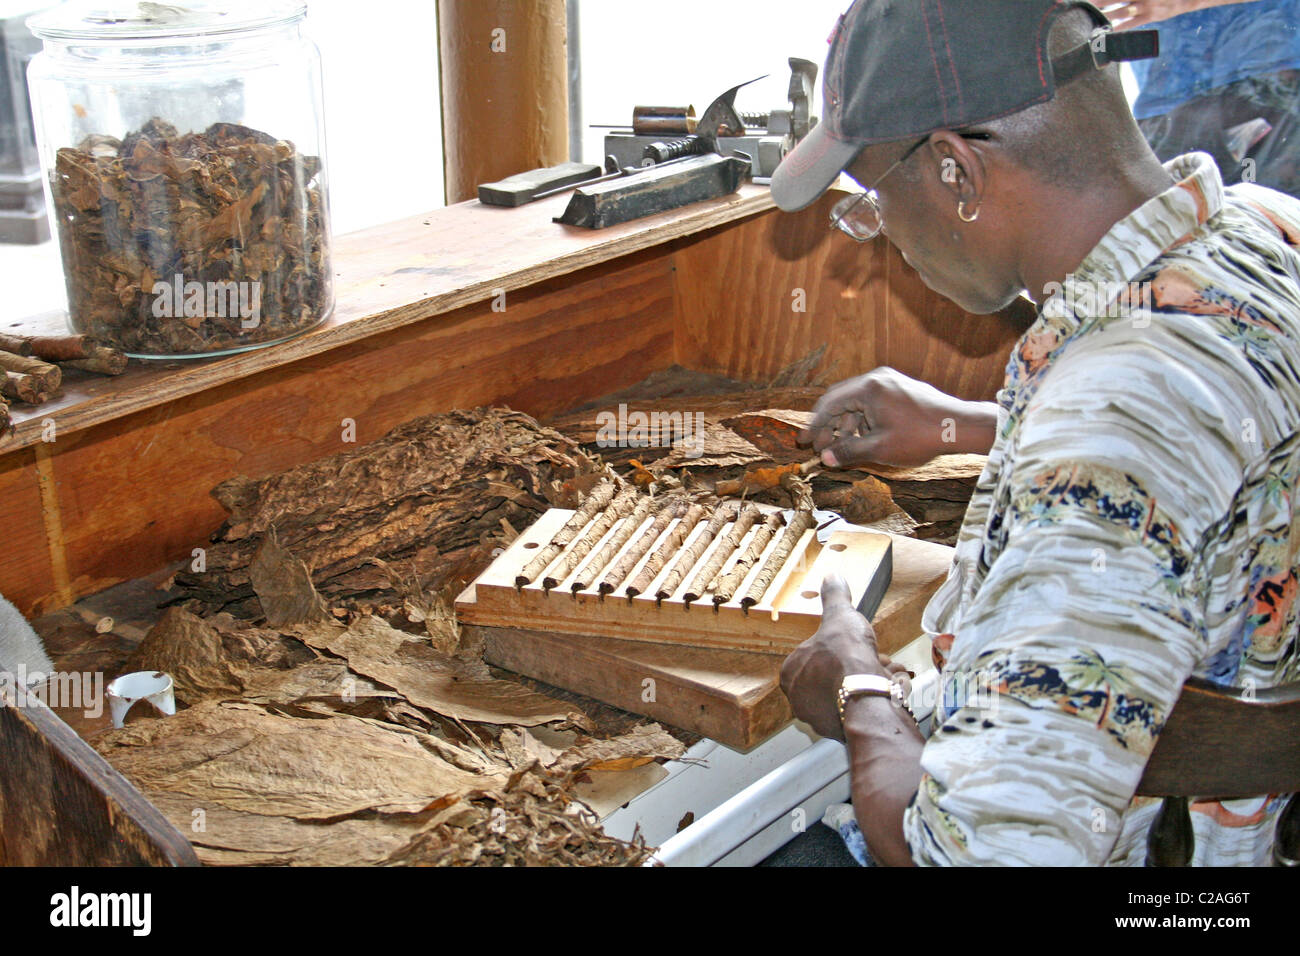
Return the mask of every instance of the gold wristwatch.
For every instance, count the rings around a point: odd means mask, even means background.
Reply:
[[[893,700],[900,705],[915,719],[907,699],[907,694],[902,684],[881,675],[865,674],[852,674],[844,678],[837,694],[839,714],[842,726],[845,718],[845,706],[848,700],[862,696],[878,696]]]

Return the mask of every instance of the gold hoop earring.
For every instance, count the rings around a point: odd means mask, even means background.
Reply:
[[[957,210],[959,218],[964,222],[969,223],[973,223],[978,219],[980,208],[978,205],[972,215],[967,216],[965,209],[965,200],[959,201]]]

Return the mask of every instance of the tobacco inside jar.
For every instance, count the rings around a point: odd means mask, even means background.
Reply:
[[[199,3],[184,8],[126,3],[120,11],[104,13],[102,4],[41,15],[30,23],[46,47],[32,68],[31,85],[52,216],[63,259],[71,328],[140,358],[168,358],[216,355],[279,342],[318,324],[332,311],[329,222],[319,90],[319,55],[297,30],[306,7],[300,3]]]
[[[215,124],[203,132],[179,135],[169,123],[155,118],[121,141],[102,135],[88,137],[77,147],[58,150],[51,186],[57,227],[66,269],[70,315],[78,330],[137,354],[178,355],[219,352],[281,339],[319,323],[329,309],[328,263],[321,190],[314,180],[320,164],[317,157],[300,155],[292,144],[262,132],[231,124]]]

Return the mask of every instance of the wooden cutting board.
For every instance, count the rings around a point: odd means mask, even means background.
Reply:
[[[783,656],[669,645],[526,628],[470,625],[466,632],[485,638],[485,658],[492,664],[706,736],[742,751],[756,746],[792,719],[789,705],[778,684]],[[925,605],[946,576],[954,552],[949,547],[900,536],[892,536],[893,578],[873,618],[879,647],[886,654],[899,649],[921,635],[920,619]]]

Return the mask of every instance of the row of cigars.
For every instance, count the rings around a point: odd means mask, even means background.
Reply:
[[[571,592],[587,591],[604,572],[597,589],[602,597],[618,590],[671,525],[672,529],[624,590],[629,600],[646,591],[675,557],[671,568],[657,590],[656,599],[661,602],[673,594],[694,569],[683,598],[688,605],[710,594],[715,607],[731,601],[775,536],[782,535],[740,601],[744,610],[760,602],[799,540],[815,524],[811,510],[797,510],[788,524],[780,511],[766,515],[754,505],[730,502],[717,507],[702,533],[683,549],[683,545],[711,509],[680,494],[653,498],[639,494],[634,487],[619,489],[614,482],[605,482],[596,489],[558,532],[519,573],[514,582],[519,589],[540,578],[547,593],[571,577]],[[728,560],[739,551],[739,558],[725,574],[721,573]],[[648,518],[653,518],[644,531],[623,551]],[[721,536],[722,540],[701,566],[703,557]],[[751,529],[756,529],[743,551],[739,550]],[[621,527],[606,539],[606,535],[621,520]]]
[[[31,405],[40,405],[56,395],[62,384],[64,367],[106,375],[119,375],[126,370],[128,359],[122,351],[105,346],[86,335],[38,336],[22,336],[0,333],[0,420],[0,435],[7,435],[12,429],[8,406],[15,401]]]

